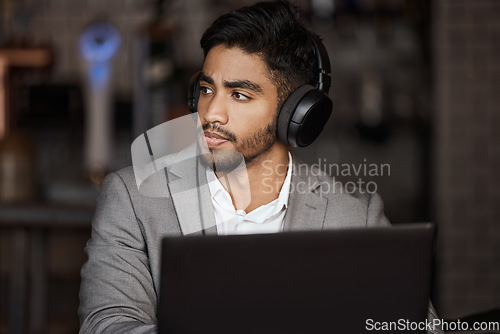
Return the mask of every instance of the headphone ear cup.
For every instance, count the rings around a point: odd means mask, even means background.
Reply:
[[[304,85],[295,90],[288,98],[283,105],[278,116],[278,135],[281,141],[293,147],[304,147],[309,145],[319,136],[330,116],[332,111],[333,104],[330,98],[324,93],[309,85]]]
[[[310,91],[316,89],[310,85],[305,85],[300,87],[293,91],[290,95],[285,101],[282,106],[280,112],[278,116],[278,123],[277,128],[278,132],[278,136],[282,142],[286,144],[291,145],[288,139],[289,124],[296,109],[302,98]]]
[[[192,113],[196,113],[197,109],[198,101],[200,93],[200,87],[199,80],[201,72],[202,71],[199,71],[194,74],[191,77],[189,81],[188,88],[188,107],[190,112]]]

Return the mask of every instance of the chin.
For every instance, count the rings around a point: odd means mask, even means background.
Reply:
[[[211,169],[215,172],[223,172],[232,171],[239,167],[244,161],[243,155],[239,152],[232,150],[217,150],[213,149],[215,150],[210,150],[210,153],[205,153],[200,156],[201,162],[203,165]]]

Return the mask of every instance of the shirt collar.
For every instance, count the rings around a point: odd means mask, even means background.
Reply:
[[[289,162],[286,176],[284,182],[280,191],[279,196],[277,200],[281,208],[281,203],[286,209],[288,206],[288,202],[290,187],[291,182],[292,166],[293,166],[292,161],[292,156],[290,152],[288,152]]]

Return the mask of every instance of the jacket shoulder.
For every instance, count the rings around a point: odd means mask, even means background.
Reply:
[[[330,221],[335,222],[335,226],[343,226],[347,227],[362,226],[387,226],[389,223],[383,212],[383,202],[376,190],[363,188],[353,182],[344,183],[332,176],[328,174],[317,164],[308,164],[296,159],[294,162],[294,174],[292,183],[295,188],[290,191],[301,193],[302,189],[307,189],[311,192],[327,201],[327,211],[325,221]]]

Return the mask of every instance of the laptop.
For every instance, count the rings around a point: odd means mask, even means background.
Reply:
[[[268,234],[224,236],[201,236],[167,237],[163,239],[160,295],[158,314],[158,333],[216,333],[220,334],[267,333],[301,333],[404,333],[407,328],[410,333],[425,333],[414,329],[415,325],[426,320],[432,279],[435,237],[434,224],[410,224],[393,227]]]

